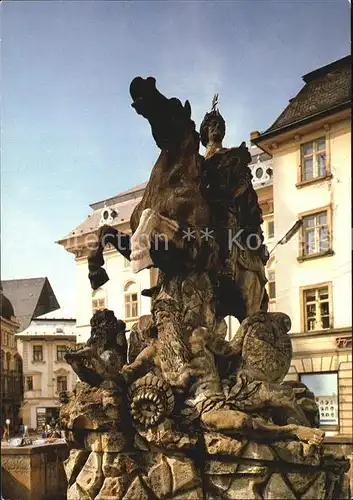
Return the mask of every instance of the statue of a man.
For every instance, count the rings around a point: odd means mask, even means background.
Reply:
[[[268,253],[263,241],[264,240],[261,225],[263,221],[257,195],[252,184],[252,175],[248,165],[251,161],[251,156],[244,142],[239,147],[231,148],[224,148],[222,144],[226,129],[225,122],[217,107],[217,96],[215,96],[211,112],[206,114],[200,128],[200,136],[201,142],[206,149],[205,158],[203,165],[203,177],[202,186],[203,194],[210,206],[213,219],[212,223],[216,240],[220,249],[220,258],[219,289],[220,297],[218,301],[221,315],[233,314],[241,321],[251,313],[267,309],[268,298],[265,289],[266,280],[264,267],[268,259]],[[240,294],[243,304],[236,298]]]

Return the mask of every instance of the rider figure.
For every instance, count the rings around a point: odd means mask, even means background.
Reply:
[[[222,144],[225,135],[226,127],[225,122],[217,107],[218,101],[218,95],[214,96],[211,112],[206,113],[200,128],[200,139],[202,144],[206,149],[203,165],[203,176],[202,187],[204,196],[212,208],[211,212],[214,216],[212,221],[216,239],[219,245],[222,270],[220,274],[222,279],[234,277],[236,262],[241,264],[244,268],[257,271],[263,288],[266,282],[264,269],[269,257],[261,228],[263,221],[261,209],[258,202],[258,198],[252,184],[252,175],[248,165],[251,161],[251,156],[244,142],[237,148],[225,148]],[[238,233],[239,248],[235,248],[235,244],[231,237]],[[264,309],[267,295],[264,289]]]

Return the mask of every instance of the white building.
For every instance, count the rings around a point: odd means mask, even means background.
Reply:
[[[313,390],[317,397],[321,412],[321,425],[327,432],[352,436],[352,308],[351,241],[352,235],[351,202],[351,55],[303,76],[304,86],[270,127],[264,133],[254,132],[251,136],[253,142],[273,157],[273,186],[274,222],[279,239],[297,219],[303,222],[301,229],[284,247],[280,245],[276,248],[274,267],[276,275],[276,308],[288,314],[292,320],[291,336],[294,352],[289,378],[293,380],[301,380]]]
[[[86,220],[73,230],[64,238],[58,241],[68,251],[75,255],[76,267],[76,326],[77,342],[85,342],[90,334],[90,320],[95,310],[106,308],[113,310],[116,316],[126,322],[128,329],[141,315],[150,314],[150,299],[141,295],[142,290],[150,288],[156,283],[157,269],[145,270],[133,275],[129,262],[113,248],[107,247],[104,253],[105,269],[111,279],[103,287],[96,291],[92,291],[88,277],[88,245],[95,240],[97,230],[101,224],[107,223],[128,234],[132,233],[129,226],[130,217],[135,207],[142,198],[146,182],[109,199],[92,204],[93,211]],[[259,202],[264,214],[264,227],[265,241],[271,249],[275,244],[272,195],[272,179],[271,156],[256,147],[252,147],[250,151],[252,155],[252,161],[250,165],[253,176],[253,183],[259,198]],[[231,338],[239,324],[237,320],[228,318],[228,334]],[[270,308],[274,309],[274,281],[269,286],[271,301]]]
[[[75,330],[76,320],[71,318],[62,318],[59,310],[33,319],[27,329],[16,335],[18,350],[22,357],[23,361],[24,389],[24,402],[22,412],[23,423],[32,429],[41,428],[43,423],[53,423],[59,418],[59,393],[65,390],[72,391],[78,378],[64,359],[65,350],[76,343],[76,335]]]

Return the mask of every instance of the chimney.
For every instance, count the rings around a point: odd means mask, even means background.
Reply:
[[[252,131],[250,134],[250,141],[252,141],[260,136],[260,132],[256,130],[257,131]]]

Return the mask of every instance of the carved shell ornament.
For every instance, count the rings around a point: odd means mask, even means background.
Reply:
[[[173,411],[175,402],[173,393],[167,382],[151,373],[148,374],[134,382],[129,390],[130,408],[133,419],[144,428],[152,427],[157,425]]]

